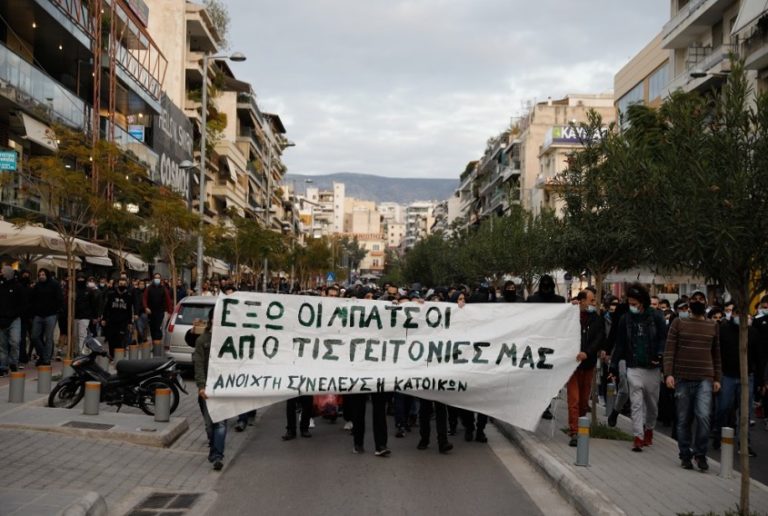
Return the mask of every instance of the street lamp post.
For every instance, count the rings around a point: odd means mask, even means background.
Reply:
[[[205,186],[206,152],[207,122],[207,86],[209,61],[212,59],[228,59],[234,62],[241,62],[247,59],[242,53],[236,52],[228,56],[226,55],[203,55],[203,72],[202,93],[201,100],[202,104],[201,125],[201,145],[200,150],[201,156],[199,170],[200,168],[199,195],[199,207],[200,223],[197,244],[197,289],[199,294],[202,294],[203,275],[204,268],[203,259],[204,248],[203,239],[203,233],[205,206],[205,199],[206,195]]]

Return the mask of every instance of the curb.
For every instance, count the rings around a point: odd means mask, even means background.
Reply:
[[[583,480],[566,464],[549,452],[546,446],[535,435],[503,422],[494,420],[496,426],[503,435],[519,448],[522,453],[541,471],[547,476],[561,494],[583,515],[626,515],[625,511],[606,498],[602,493],[592,487]]]
[[[108,510],[107,503],[100,494],[91,491],[87,493],[78,500],[68,506],[61,511],[61,516],[108,516]]]

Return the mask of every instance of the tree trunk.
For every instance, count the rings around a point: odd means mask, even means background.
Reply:
[[[748,349],[748,317],[749,295],[744,295],[738,307],[740,312],[739,341],[740,375],[739,428],[739,442],[740,446],[739,459],[741,477],[739,510],[742,515],[746,516],[750,514],[749,507],[750,475],[748,449],[749,412]]]
[[[591,404],[592,408],[591,415],[591,424],[593,428],[597,428],[598,396],[598,390],[597,377],[601,370],[601,366],[600,351],[598,351],[598,358],[595,369],[595,372],[592,377],[591,396]],[[600,272],[594,273],[595,285],[597,291],[595,295],[598,306],[598,312],[601,303],[603,292],[603,282],[604,274]]]
[[[174,253],[169,253],[169,261],[171,273],[171,285],[173,304],[173,308],[175,308],[177,303],[177,287],[176,289],[177,275],[176,266]]]
[[[66,247],[68,276],[67,291],[67,350],[66,357],[68,360],[72,359],[74,328],[75,287],[75,265],[72,247],[74,243],[67,243]]]

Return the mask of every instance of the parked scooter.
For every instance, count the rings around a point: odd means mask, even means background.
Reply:
[[[137,360],[120,360],[115,365],[117,373],[113,375],[103,369],[95,360],[100,356],[110,357],[100,342],[92,337],[87,337],[84,344],[91,353],[76,357],[71,364],[75,374],[59,381],[49,395],[48,406],[60,408],[74,408],[84,396],[86,381],[97,381],[101,383],[101,402],[117,406],[119,411],[122,405],[137,407],[149,415],[154,415],[155,399],[155,390],[159,388],[167,388],[171,390],[170,413],[174,413],[179,403],[179,390],[187,394],[183,385],[179,380],[175,361],[170,358],[160,358]]]

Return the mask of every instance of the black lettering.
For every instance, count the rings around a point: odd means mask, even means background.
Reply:
[[[236,360],[238,359],[237,351],[234,342],[233,338],[231,336],[226,338],[222,346],[219,351],[218,358],[222,358],[226,352],[227,353],[231,354],[233,359]]]
[[[350,342],[350,348],[349,346],[350,354],[350,362],[354,362],[355,358],[356,351],[356,347],[365,343],[367,339],[361,338],[353,338]]]
[[[427,362],[437,361],[438,363],[442,363],[443,355],[442,357],[443,349],[443,345],[444,345],[442,341],[429,341],[428,351]]]
[[[395,347],[394,353],[393,356],[393,363],[397,363],[399,356],[399,348],[405,344],[405,340],[399,339],[393,339],[395,340],[390,340],[389,343],[394,345]]]
[[[280,390],[282,382],[282,378],[280,377],[276,377],[272,378],[272,389],[275,390]]]
[[[473,345],[475,353],[474,358],[473,356],[472,362],[478,364],[487,364],[489,360],[481,358],[483,352],[483,348],[490,347],[490,343],[486,342],[475,342]]]
[[[523,355],[520,361],[519,367],[522,368],[526,365],[530,365],[531,369],[534,369],[535,364],[533,358],[532,351],[530,346],[526,346],[525,351],[524,349]]]
[[[363,377],[365,378],[361,378],[362,384],[360,390],[362,392],[371,392],[371,388],[367,387],[369,381],[374,379],[370,377]]]
[[[365,322],[363,327],[370,327],[372,321],[375,319],[376,326],[380,331],[383,327],[379,312],[378,307],[374,305],[371,310]]]
[[[213,389],[214,391],[218,389],[224,388],[224,383],[222,375],[219,375],[215,383],[214,384]]]
[[[272,301],[269,305],[267,309],[267,318],[272,321],[279,320],[283,316],[285,311],[284,307],[280,302],[276,301]],[[282,330],[284,326],[273,324],[267,324],[266,327],[267,329],[276,330]],[[274,311],[273,308],[277,308],[277,312]]]
[[[377,362],[380,360],[373,356],[373,345],[379,345],[380,341],[377,339],[367,339],[366,344],[365,361]]]
[[[341,320],[342,327],[347,327],[348,319],[348,312],[347,307],[337,306],[334,311],[328,324],[329,327],[333,326],[334,322],[337,317]]]
[[[458,392],[463,392],[467,391],[468,384],[465,382],[459,381],[458,384]]]
[[[503,343],[501,349],[497,358],[495,362],[496,365],[500,365],[504,357],[510,358],[512,367],[517,365],[517,351],[516,346],[513,342],[510,347],[505,343]]]
[[[396,377],[394,379],[394,391],[400,391],[402,390],[402,386],[403,380]]]
[[[420,360],[424,353],[424,346],[422,342],[414,340],[416,341],[411,342],[410,346],[408,351],[410,359],[415,362]],[[414,346],[418,346],[419,350],[417,355],[414,355]]]
[[[386,391],[385,379],[380,377],[377,380],[377,382],[376,391],[381,393]]]
[[[451,307],[447,307],[445,313],[445,329],[449,329],[450,327]]]
[[[431,328],[435,328],[439,327],[439,326],[442,321],[442,313],[439,307],[433,306],[427,310],[426,315],[426,321],[427,325]],[[435,321],[431,320],[430,315],[434,313],[438,314],[437,315],[437,319]]]
[[[399,305],[389,305],[385,306],[385,310],[391,311],[390,327],[394,328],[395,326],[396,328],[397,320],[397,312],[401,310],[402,310],[403,307]]]
[[[244,323],[241,325],[245,328],[259,329],[260,325],[256,323]],[[260,301],[245,301],[245,306],[254,306],[258,307],[262,305]],[[245,315],[248,318],[255,318],[259,317],[257,312],[246,312]]]
[[[235,376],[231,374],[230,373],[227,377],[226,382],[226,388],[230,388],[234,387],[235,383]]]
[[[302,337],[293,337],[294,349],[296,344],[299,344],[298,353],[298,357],[303,357],[304,351],[304,346],[312,341],[311,340],[310,338]]]
[[[230,304],[231,305],[235,305],[239,304],[239,300],[232,298],[224,298],[223,302],[221,315],[220,326],[227,327],[236,327],[237,325],[233,322],[227,321],[227,316],[230,312],[228,308]]]
[[[246,336],[241,336],[240,340],[240,344],[241,356],[243,356],[243,347],[246,343],[249,351],[248,356],[249,359],[253,359],[255,350],[255,346],[256,340],[254,335],[244,335]]]
[[[466,341],[460,341],[454,343],[453,348],[453,356],[452,354],[454,364],[463,364],[468,363],[468,360],[464,358],[460,358],[462,355],[462,351],[459,346],[467,346],[471,344],[470,342]]]
[[[314,391],[316,390],[317,379],[316,378],[312,378],[306,377],[305,380],[305,392]]]
[[[270,358],[274,358],[278,351],[279,347],[279,342],[277,338],[273,336],[268,336],[263,343],[263,352],[265,357]],[[268,351],[268,345],[271,341],[272,347],[271,351]]]
[[[360,327],[363,327],[363,323],[365,316],[365,307],[361,306],[352,306],[350,310],[349,325],[350,327],[354,327],[355,323],[355,312],[359,312],[359,317],[358,319]]]
[[[444,355],[444,361],[445,363],[449,363],[451,358],[452,352],[452,341],[448,340],[445,344]]]
[[[336,391],[338,390],[336,381],[336,377],[332,377],[329,379],[328,386],[328,391]]]
[[[297,390],[297,387],[294,380],[300,377],[296,375],[289,375],[288,380],[289,378],[289,383],[287,387],[290,390]]]
[[[334,354],[333,346],[338,346],[342,344],[342,340],[338,339],[326,339],[322,342],[326,348],[326,351],[322,358],[325,360],[338,361],[339,357]]]
[[[538,350],[539,360],[536,365],[536,369],[553,369],[553,364],[546,363],[546,355],[555,353],[553,349],[544,347],[540,347]]]
[[[403,308],[406,315],[406,320],[403,327],[407,329],[416,329],[419,327],[417,323],[413,321],[412,313],[419,313],[422,309],[419,307],[411,307],[407,306]]]
[[[300,324],[305,327],[311,327],[314,322],[315,316],[315,312],[313,306],[309,303],[304,302],[300,307],[298,314],[298,319]],[[305,319],[304,313],[306,308],[309,312],[309,318]]]

